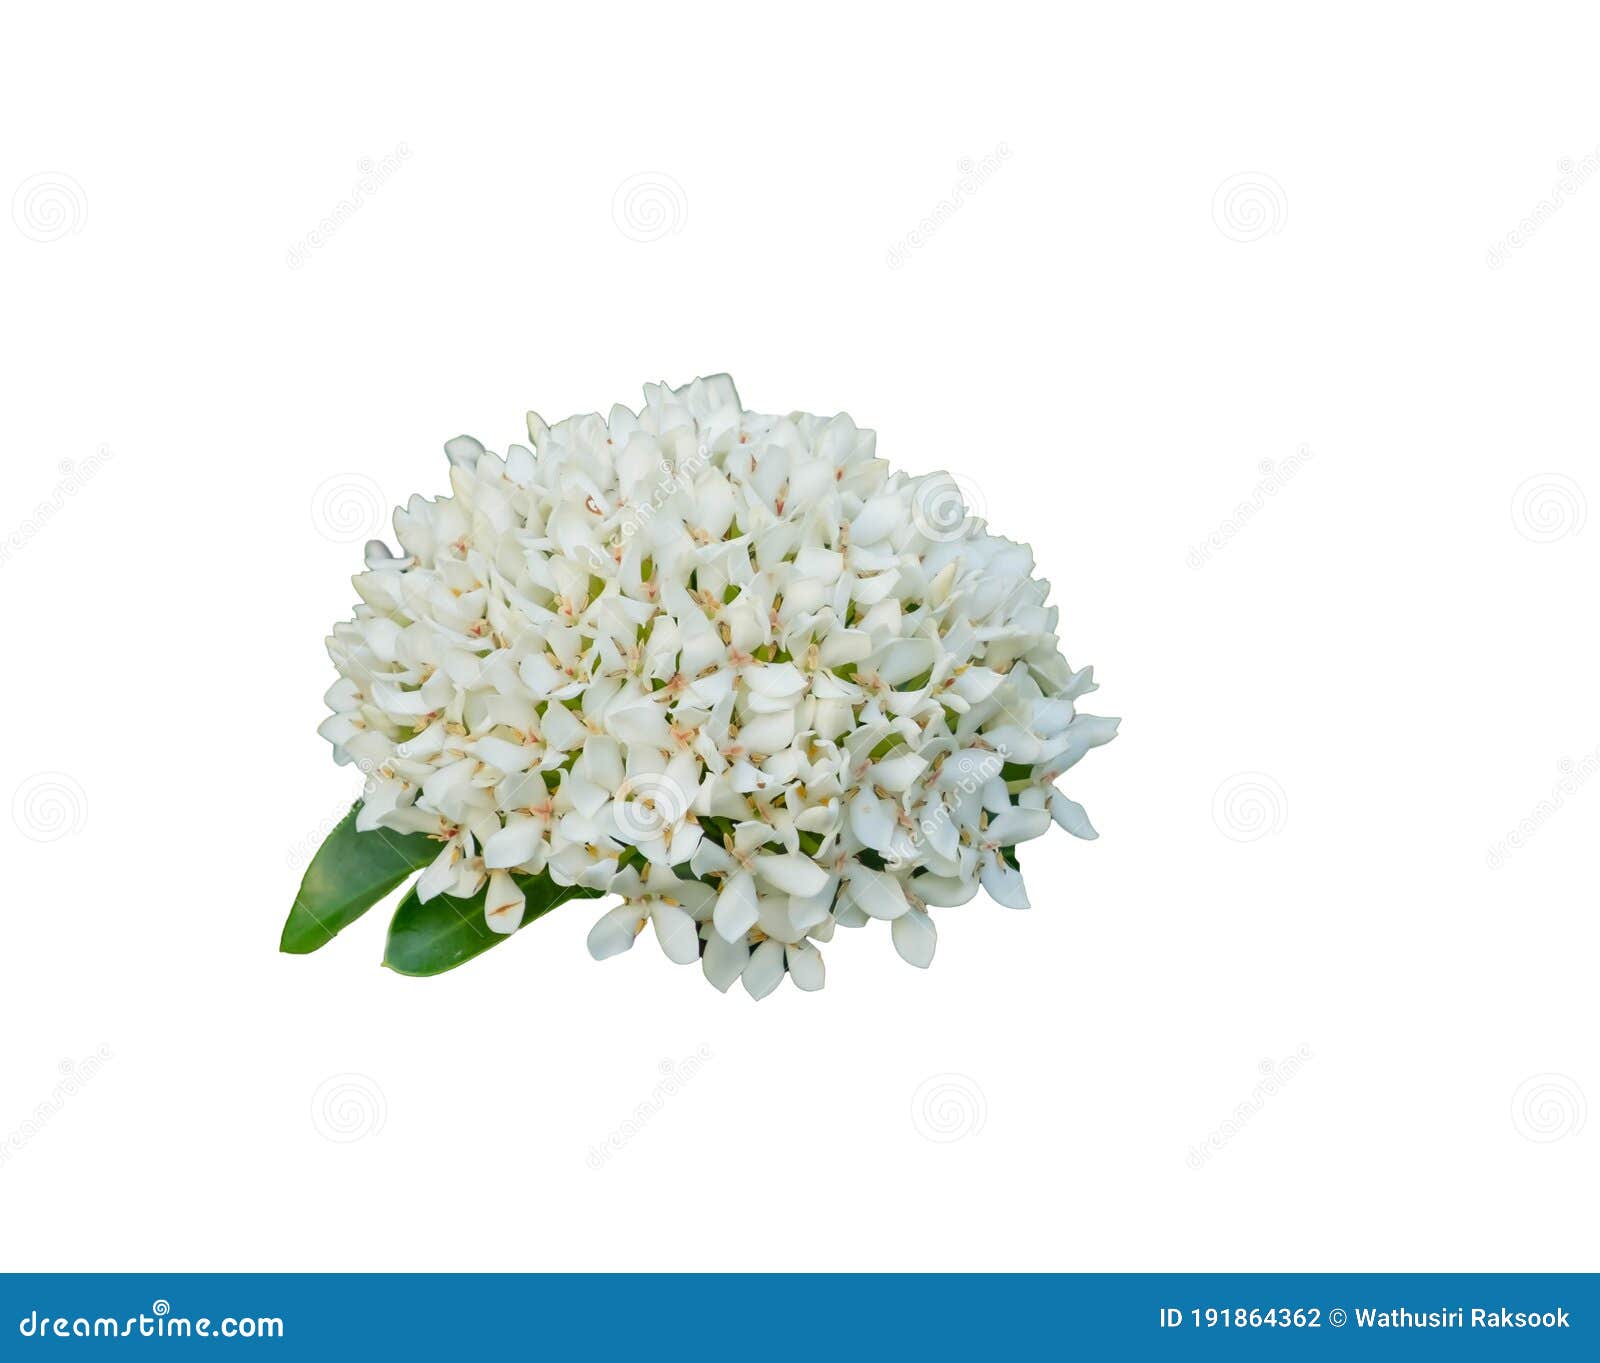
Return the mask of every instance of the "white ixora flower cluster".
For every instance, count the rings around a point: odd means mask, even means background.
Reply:
[[[1003,906],[1029,906],[1013,849],[1057,823],[1080,839],[1096,836],[1082,808],[1054,788],[1061,773],[1114,735],[1118,721],[1075,712],[1093,677],[1066,664],[1029,548],[987,533],[949,476],[893,473],[851,418],[747,413],[727,375],[646,389],[644,409],[572,417],[552,427],[530,413],[529,442],[496,455],[468,436],[448,442],[452,496],[413,499],[394,516],[402,557],[374,541],[355,585],[363,604],[327,641],[339,674],[320,733],[370,775],[357,826],[431,834],[443,845],[418,882],[418,897],[484,895],[488,926],[506,934],[520,926],[525,898],[512,872],[621,895],[588,936],[596,959],[626,951],[648,922],[671,962],[696,964],[721,991],[738,979],[758,999],[788,976],[804,991],[824,984],[821,952],[837,928],[886,921],[901,957],[927,967],[936,948],[931,908],[965,904],[982,888]]]

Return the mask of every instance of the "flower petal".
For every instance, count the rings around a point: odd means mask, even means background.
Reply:
[[[911,889],[925,904],[936,907],[953,907],[963,905],[971,901],[979,892],[979,885],[969,880],[942,876],[925,875],[915,877],[911,883]]]
[[[525,894],[506,870],[495,870],[490,873],[488,888],[485,899],[485,920],[489,928],[497,933],[508,934],[515,932],[521,924],[525,909]]]
[[[757,920],[758,907],[755,883],[751,873],[741,870],[727,877],[720,892],[713,914],[713,920],[717,933],[730,942],[740,941]]]
[[[1050,794],[1050,813],[1057,824],[1070,834],[1081,839],[1092,840],[1099,837],[1083,806],[1051,787]]]
[[[985,841],[1000,846],[1010,846],[1042,836],[1050,826],[1050,815],[1044,810],[1013,806],[992,819],[985,834]]]
[[[806,897],[820,893],[828,884],[828,873],[808,857],[797,853],[784,854],[763,854],[758,856],[755,863],[756,873],[770,885],[787,894]]]
[[[845,892],[846,898],[863,912],[873,918],[892,920],[909,911],[910,906],[899,880],[894,876],[862,866],[857,866],[850,869]]]
[[[743,940],[736,942],[729,942],[713,930],[707,937],[702,958],[702,968],[706,978],[715,988],[725,993],[735,980],[739,979],[750,958],[750,950]]]
[[[492,870],[514,867],[529,861],[543,838],[544,827],[542,821],[524,816],[512,816],[500,831],[490,836],[483,846],[484,865]]]
[[[867,790],[860,790],[852,797],[849,807],[849,817],[851,830],[863,845],[881,853],[889,852],[895,825],[893,805]]]
[[[996,851],[983,857],[980,872],[980,878],[983,889],[998,903],[1006,907],[1026,910],[1030,905],[1021,873],[1002,860]]]
[[[914,910],[895,919],[891,925],[893,943],[900,956],[911,965],[926,969],[933,959],[936,943],[936,931],[931,916],[924,911]]]
[[[809,943],[787,945],[785,952],[788,971],[796,987],[808,993],[823,989],[825,981],[825,969],[821,952]]]
[[[761,943],[751,954],[742,976],[744,986],[751,997],[758,1000],[765,997],[773,991],[781,981],[785,970],[785,944],[769,939]]]
[[[646,915],[642,906],[635,904],[624,904],[607,912],[595,924],[588,935],[587,946],[592,957],[597,960],[603,960],[630,949],[643,926]]]
[[[700,958],[698,928],[691,916],[682,909],[658,900],[651,902],[650,914],[658,942],[669,959],[677,964],[693,964]]]

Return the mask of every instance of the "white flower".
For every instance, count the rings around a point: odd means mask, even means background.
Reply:
[[[626,950],[648,921],[671,961],[700,964],[712,984],[765,996],[787,975],[803,990],[823,985],[821,952],[836,927],[887,921],[900,956],[927,967],[937,942],[930,909],[967,903],[981,887],[1005,906],[1029,905],[1014,849],[1056,823],[1081,839],[1096,836],[1085,812],[1053,784],[1090,749],[1113,737],[1117,721],[1076,713],[1093,673],[1069,669],[1055,639],[1057,616],[1027,548],[991,535],[976,517],[923,514],[929,497],[950,500],[950,478],[893,473],[850,418],[745,413],[726,375],[676,388],[647,385],[643,410],[573,417],[552,427],[530,413],[528,442],[495,455],[467,436],[448,441],[451,495],[413,500],[394,514],[400,554],[374,542],[354,583],[362,602],[327,642],[340,677],[325,697],[332,713],[321,728],[340,762],[357,762],[370,778],[358,826],[431,834],[442,848],[416,885],[419,897],[484,895],[486,921],[498,932],[516,931],[525,908],[513,871],[623,896],[589,934],[596,958]]]
[[[631,867],[617,875],[611,889],[625,896],[625,903],[603,915],[588,935],[588,949],[598,961],[629,949],[647,920],[653,924],[658,941],[668,958],[678,964],[693,964],[699,957],[699,931],[695,913],[708,907],[714,893],[709,886],[695,880],[680,880],[667,871],[664,875],[651,866],[642,880]]]

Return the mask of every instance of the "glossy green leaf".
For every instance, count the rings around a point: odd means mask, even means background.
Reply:
[[[355,824],[359,801],[333,830],[311,860],[283,929],[280,950],[300,955],[317,950],[417,870],[433,861],[442,848],[440,842],[421,834],[403,834],[382,828],[358,833]]]
[[[464,900],[441,894],[423,904],[412,889],[402,900],[391,921],[383,964],[400,974],[425,977],[445,972],[509,939],[510,935],[489,930],[484,917],[487,884],[475,895]],[[545,873],[535,876],[513,875],[527,899],[521,928],[570,899],[600,897],[600,890],[559,886]]]

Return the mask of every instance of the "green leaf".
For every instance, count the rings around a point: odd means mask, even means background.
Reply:
[[[397,908],[390,925],[383,964],[398,973],[410,976],[429,976],[447,972],[504,941],[511,935],[491,931],[484,920],[487,882],[477,894],[465,900],[441,894],[423,904],[412,889]],[[527,896],[522,928],[571,898],[599,898],[603,892],[576,886],[558,886],[546,872],[536,876],[514,875],[514,880]]]
[[[282,932],[280,950],[300,955],[319,949],[414,872],[436,859],[442,844],[424,834],[403,834],[382,828],[358,833],[355,824],[359,800],[316,852],[306,872]]]

